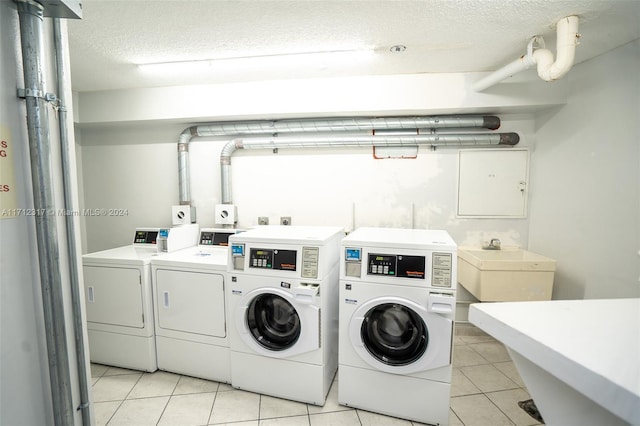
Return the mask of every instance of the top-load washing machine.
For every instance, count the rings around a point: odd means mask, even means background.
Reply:
[[[338,400],[341,404],[429,424],[448,425],[455,305],[457,246],[445,231],[374,228],[359,228],[343,240],[341,250],[339,319],[340,323]]]
[[[232,385],[237,388],[317,405],[323,405],[337,367],[337,341],[339,257],[340,240],[345,236],[340,227],[261,226],[230,237],[229,282],[227,293],[229,309]]]
[[[170,228],[136,228],[132,245],[83,255],[83,270],[90,360],[96,363],[133,369],[149,371],[157,371],[150,264],[151,259],[163,253],[196,245],[198,236],[198,225],[194,224]],[[159,252],[158,247],[159,243],[163,249]]]
[[[182,250],[152,259],[151,262],[158,369],[195,377],[229,383],[231,379],[229,351],[229,341],[227,332],[225,291],[228,255],[228,237],[240,231],[233,229],[201,228],[198,246]]]

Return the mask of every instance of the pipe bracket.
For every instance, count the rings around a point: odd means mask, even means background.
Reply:
[[[32,98],[43,99],[48,102],[55,103],[59,101],[56,95],[52,93],[46,93],[41,90],[37,89],[21,88],[17,88],[17,96],[20,98]]]

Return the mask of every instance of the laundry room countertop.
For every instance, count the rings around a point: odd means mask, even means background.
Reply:
[[[527,302],[481,303],[472,304],[469,313],[469,321],[542,369],[631,424],[637,424],[640,417],[640,299],[599,299],[595,300],[567,300]]]

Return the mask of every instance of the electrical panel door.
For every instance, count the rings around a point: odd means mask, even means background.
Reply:
[[[461,217],[514,218],[526,218],[528,170],[528,162],[529,154],[528,150],[514,150],[505,148],[498,150],[460,150],[459,155],[458,194],[458,205],[457,214]]]

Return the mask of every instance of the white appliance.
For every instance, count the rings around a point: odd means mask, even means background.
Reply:
[[[339,365],[338,400],[340,404],[429,424],[448,425],[455,300],[457,251],[456,244],[445,231],[374,228],[360,228],[343,239],[341,250],[339,318]]]
[[[240,231],[233,229],[202,228],[200,234],[198,246],[189,248],[152,259],[151,263],[158,369],[195,377],[229,383],[231,379],[229,352],[229,341],[227,333],[225,291],[228,255],[228,237]]]
[[[237,388],[317,405],[323,405],[337,368],[337,343],[339,251],[340,242],[344,235],[342,228],[333,227],[262,226],[230,237],[229,282],[227,297],[229,309],[232,385]]]
[[[153,371],[157,369],[155,336],[154,331],[150,262],[152,258],[159,256],[158,242],[161,237],[165,239],[167,250],[176,250],[197,244],[198,225],[194,224],[171,228],[136,228],[133,244],[126,246],[83,255],[83,268],[90,360],[96,363],[139,370]]]

